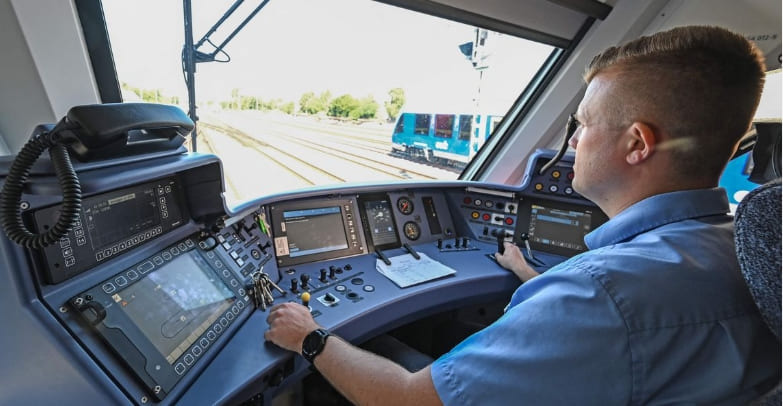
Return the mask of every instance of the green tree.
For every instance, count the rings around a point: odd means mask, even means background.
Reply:
[[[289,115],[293,114],[295,108],[295,104],[292,100],[280,106],[279,109],[280,110],[285,113]]]
[[[388,117],[389,121],[395,121],[401,109],[405,102],[405,91],[401,88],[392,88],[388,93],[390,97],[390,100],[385,102],[384,104]]]
[[[231,91],[231,95],[232,109],[239,109],[239,92],[238,88],[233,88]]]
[[[314,92],[307,92],[301,95],[299,102],[300,109],[300,113],[301,112],[309,114],[313,114],[313,112],[309,111],[308,112],[308,108],[310,100],[314,98],[315,96]]]
[[[330,103],[329,108],[327,113],[329,116],[340,117],[349,117],[351,111],[359,108],[360,104],[355,98],[348,94],[344,94],[336,98]]]
[[[366,119],[375,118],[378,108],[378,104],[371,95],[369,95],[362,99],[358,100],[356,107],[349,112],[349,117],[353,119]]]
[[[313,92],[308,92],[302,95],[300,99],[300,111],[309,114],[316,114],[327,110],[330,104],[331,94],[328,90],[323,92],[318,96],[316,97]]]

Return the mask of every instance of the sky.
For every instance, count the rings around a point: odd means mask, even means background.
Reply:
[[[458,45],[472,40],[475,34],[474,27],[367,0],[271,0],[225,48],[231,58],[230,63],[199,63],[196,72],[197,97],[202,105],[205,100],[229,100],[232,89],[237,88],[240,94],[297,102],[304,92],[329,90],[334,97],[347,93],[355,97],[373,96],[382,107],[391,88],[403,87],[410,109],[441,110],[464,110],[472,108],[479,89],[481,110],[498,114],[506,111],[551,52],[551,47],[505,35],[492,35],[487,42],[491,47],[490,66],[482,76],[459,51]],[[180,54],[184,40],[182,1],[172,0],[102,0],[119,80],[135,87],[160,90],[167,95],[176,95],[186,101]],[[193,0],[194,37],[197,41],[234,2],[226,0]],[[259,0],[247,0],[225,24],[227,28],[212,35],[213,42],[219,44],[236,24],[258,4]],[[200,49],[209,52],[211,48],[206,46]]]

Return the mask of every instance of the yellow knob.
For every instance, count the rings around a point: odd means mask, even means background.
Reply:
[[[307,292],[305,292],[300,295],[302,296],[300,296],[303,303],[309,303],[310,299],[310,294]]]

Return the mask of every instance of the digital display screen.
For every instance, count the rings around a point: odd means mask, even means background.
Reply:
[[[83,208],[87,231],[89,233],[92,244],[93,250],[97,251],[116,242],[123,240],[160,223],[160,214],[154,188],[146,187],[128,191],[120,195],[103,199],[91,205]]]
[[[592,223],[592,215],[588,212],[555,208],[532,204],[528,233],[531,242],[543,245],[562,248],[577,251],[586,251],[584,236],[591,231]]]
[[[287,211],[283,212],[283,218],[282,231],[286,233],[289,253],[291,258],[345,249],[349,247],[343,222],[340,206]]]
[[[196,252],[192,251],[181,255],[127,288],[113,295],[114,300],[171,365],[234,303],[236,299],[233,292],[221,281],[207,263]]]
[[[381,200],[370,200],[364,202],[364,209],[366,214],[366,218],[372,241],[374,246],[378,246],[393,245],[399,242],[395,227],[391,205],[387,199]]]

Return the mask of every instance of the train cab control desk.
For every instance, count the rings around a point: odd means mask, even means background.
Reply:
[[[490,259],[502,240],[519,244],[539,273],[586,249],[582,237],[607,219],[597,208],[570,190],[571,163],[567,159],[540,175],[538,171],[555,153],[541,150],[529,161],[525,182],[519,187],[468,182],[433,182],[347,186],[259,198],[229,211],[221,200],[222,180],[219,159],[209,155],[187,154],[153,158],[154,162],[123,160],[78,169],[86,197],[77,224],[57,243],[42,249],[23,249],[0,236],[2,256],[10,263],[0,275],[4,297],[28,297],[22,301],[37,322],[14,316],[9,321],[14,332],[5,342],[21,352],[26,344],[22,337],[36,337],[37,349],[51,354],[46,372],[70,377],[62,398],[105,404],[235,404],[258,396],[268,399],[309,372],[309,364],[301,357],[263,341],[269,307],[286,301],[305,302],[319,324],[350,341],[359,342],[432,314],[480,303],[503,301],[520,285],[517,277]],[[22,197],[30,204],[22,217],[39,231],[49,227],[58,210],[58,201],[46,190],[33,188]],[[24,369],[22,379],[34,380],[37,369]],[[411,272],[391,279],[389,272]]]

